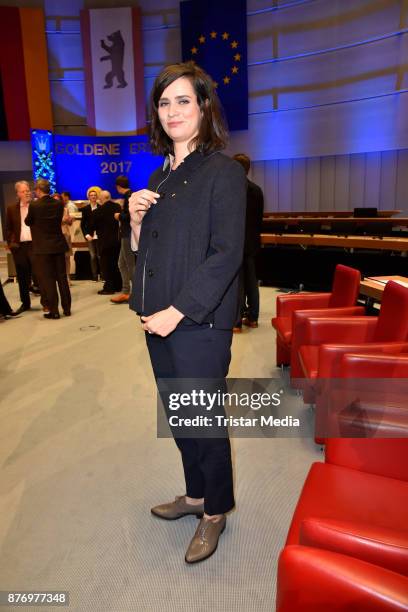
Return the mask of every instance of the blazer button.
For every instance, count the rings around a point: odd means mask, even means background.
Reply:
[[[155,274],[154,273],[152,269],[149,269],[148,272],[148,276],[151,277]]]
[[[153,232],[152,230],[152,236],[153,238],[157,238],[158,237],[158,233],[155,229]]]

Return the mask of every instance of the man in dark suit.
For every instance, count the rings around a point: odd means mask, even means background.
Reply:
[[[240,295],[239,310],[236,324],[234,328],[234,332],[240,332],[242,328],[242,324],[252,328],[258,327],[259,307],[259,290],[256,272],[256,257],[260,249],[261,243],[260,236],[262,228],[264,205],[264,200],[263,193],[260,187],[247,178],[247,198],[244,255],[242,267],[240,273]],[[247,175],[250,169],[250,161],[249,157],[243,154],[238,154],[233,157],[237,161],[243,166]]]
[[[59,290],[64,314],[69,317],[71,313],[71,296],[66,272],[65,253],[69,248],[62,232],[61,225],[63,214],[63,207],[61,203],[50,196],[50,183],[44,179],[38,179],[35,185],[35,192],[38,199],[31,203],[25,222],[31,229],[33,244],[33,251],[35,266],[40,286],[41,293],[45,298],[49,311],[43,316],[48,319],[59,319],[57,283]]]
[[[107,191],[101,191],[100,196],[100,200],[101,206],[94,210],[90,222],[90,228],[97,233],[98,239],[98,246],[100,255],[101,271],[105,282],[102,290],[98,291],[98,294],[105,295],[111,295],[121,290],[122,284],[122,280],[118,266],[118,262],[120,250],[119,223],[114,214],[121,212],[121,206],[111,200],[111,194]]]
[[[30,187],[27,181],[18,181],[15,186],[17,202],[7,207],[6,215],[6,240],[13,257],[18,281],[21,304],[17,311],[19,314],[31,308],[30,290],[33,273],[32,239],[30,228],[24,223],[28,210],[31,197],[31,192]]]

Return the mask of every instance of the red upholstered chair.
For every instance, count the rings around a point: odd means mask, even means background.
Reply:
[[[281,295],[277,297],[276,308],[276,317],[272,318],[271,322],[277,333],[276,340],[276,362],[278,366],[291,364],[291,378],[303,377],[302,371],[298,363],[297,348],[297,336],[307,316],[341,316],[365,314],[364,308],[355,306],[359,290],[360,274],[358,270],[338,264],[335,271],[332,293],[308,293]]]
[[[327,419],[333,411],[330,405],[333,395],[333,384],[329,380],[343,377],[340,368],[344,355],[349,353],[370,354],[397,354],[408,351],[408,288],[392,281],[385,286],[379,317],[362,317],[308,318],[302,329],[302,344],[298,351],[299,360],[305,377],[310,381],[320,379],[319,384],[314,386],[316,409],[316,441],[320,443],[325,436],[325,431],[330,435],[327,425]],[[370,378],[368,370],[363,378]]]
[[[408,437],[408,342],[399,355],[376,354],[355,354],[351,353],[343,355],[339,368],[339,376],[341,380],[336,380],[336,384],[332,386],[326,429],[327,435],[347,437]]]
[[[367,612],[373,610],[402,610],[408,608],[408,528],[407,519],[408,497],[408,439],[383,439],[365,440],[331,439],[327,441],[325,463],[312,464],[293,516],[285,547],[280,556],[278,574],[277,612],[299,611],[354,610]]]
[[[381,353],[396,354],[402,351],[408,339],[408,288],[402,286],[395,282],[391,281],[385,286],[379,317],[362,317],[308,318],[304,326],[302,342],[298,352],[303,373],[308,378],[323,377],[321,378],[339,377],[339,368],[343,355],[347,353]]]

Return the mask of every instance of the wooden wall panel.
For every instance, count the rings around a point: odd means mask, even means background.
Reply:
[[[279,160],[279,178],[278,176],[279,184],[279,211],[292,211],[292,169],[293,161],[291,160],[285,159],[283,160]]]
[[[399,150],[397,158],[397,166],[396,189],[396,208],[408,210],[408,150]]]
[[[349,196],[350,208],[352,209],[356,207],[363,207],[364,203],[365,177],[365,168],[366,154],[356,154],[350,156],[350,187]]]
[[[301,158],[293,160],[292,175],[292,210],[304,210],[306,205],[306,159]]]
[[[306,211],[320,210],[320,158],[308,158],[306,161]]]
[[[381,167],[380,190],[380,209],[394,208],[396,203],[396,189],[397,167],[397,151],[386,151],[381,153]]]
[[[275,160],[262,162],[252,162],[252,177],[264,190],[266,211],[304,211],[351,210],[355,207],[376,207],[380,209],[400,209],[406,211],[408,217],[408,149],[396,151],[375,152],[360,154]]]
[[[380,195],[380,180],[381,176],[380,172],[381,160],[381,153],[376,152],[366,154],[365,181],[364,206],[367,207],[379,207]]]
[[[328,156],[321,159],[321,169],[320,180],[321,184],[320,195],[320,210],[333,210],[335,206],[334,194],[335,194],[335,156]]]
[[[279,164],[278,160],[264,162],[265,168],[265,189],[264,193],[265,203],[265,210],[271,211],[275,210],[275,211],[279,210]]]
[[[350,176],[350,155],[342,155],[336,156],[335,173],[335,185],[334,208],[336,210],[344,210],[349,208],[349,198]]]

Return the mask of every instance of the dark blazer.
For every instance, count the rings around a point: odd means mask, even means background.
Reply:
[[[114,218],[114,214],[122,211],[120,204],[111,201],[107,201],[93,212],[90,222],[90,228],[97,233],[99,244],[99,248],[101,252],[105,249],[109,249],[119,244],[119,222]]]
[[[33,248],[33,254],[37,255],[50,254],[65,253],[69,248],[66,240],[62,232],[61,225],[63,214],[63,205],[48,195],[46,195],[41,198],[30,203],[29,210],[25,222],[31,229]]]
[[[238,271],[242,262],[244,238],[246,195],[246,178],[242,165],[219,152],[206,155],[194,150],[175,171],[170,171],[170,165],[160,167],[150,175],[148,188],[161,194],[161,198],[145,214],[142,224],[130,308],[141,314],[149,315],[172,305],[185,315],[178,327],[208,322],[221,329],[231,329],[235,323],[238,294]]]
[[[247,183],[247,197],[246,220],[244,251],[244,256],[255,256],[259,250],[261,245],[260,236],[262,228],[264,205],[264,199],[262,189],[252,181],[248,180]]]
[[[130,238],[131,232],[130,220],[129,207],[129,199],[133,191],[129,190],[124,194],[123,208],[121,208],[120,221],[120,232],[121,238]]]
[[[7,207],[6,214],[6,226],[5,235],[7,243],[10,249],[16,249],[20,247],[21,224],[21,220],[20,203],[18,202]]]
[[[79,210],[82,214],[81,223],[81,228],[84,238],[88,234],[93,237],[94,231],[92,224],[92,209],[90,204],[88,204],[83,207]],[[97,203],[97,208],[101,207]]]

